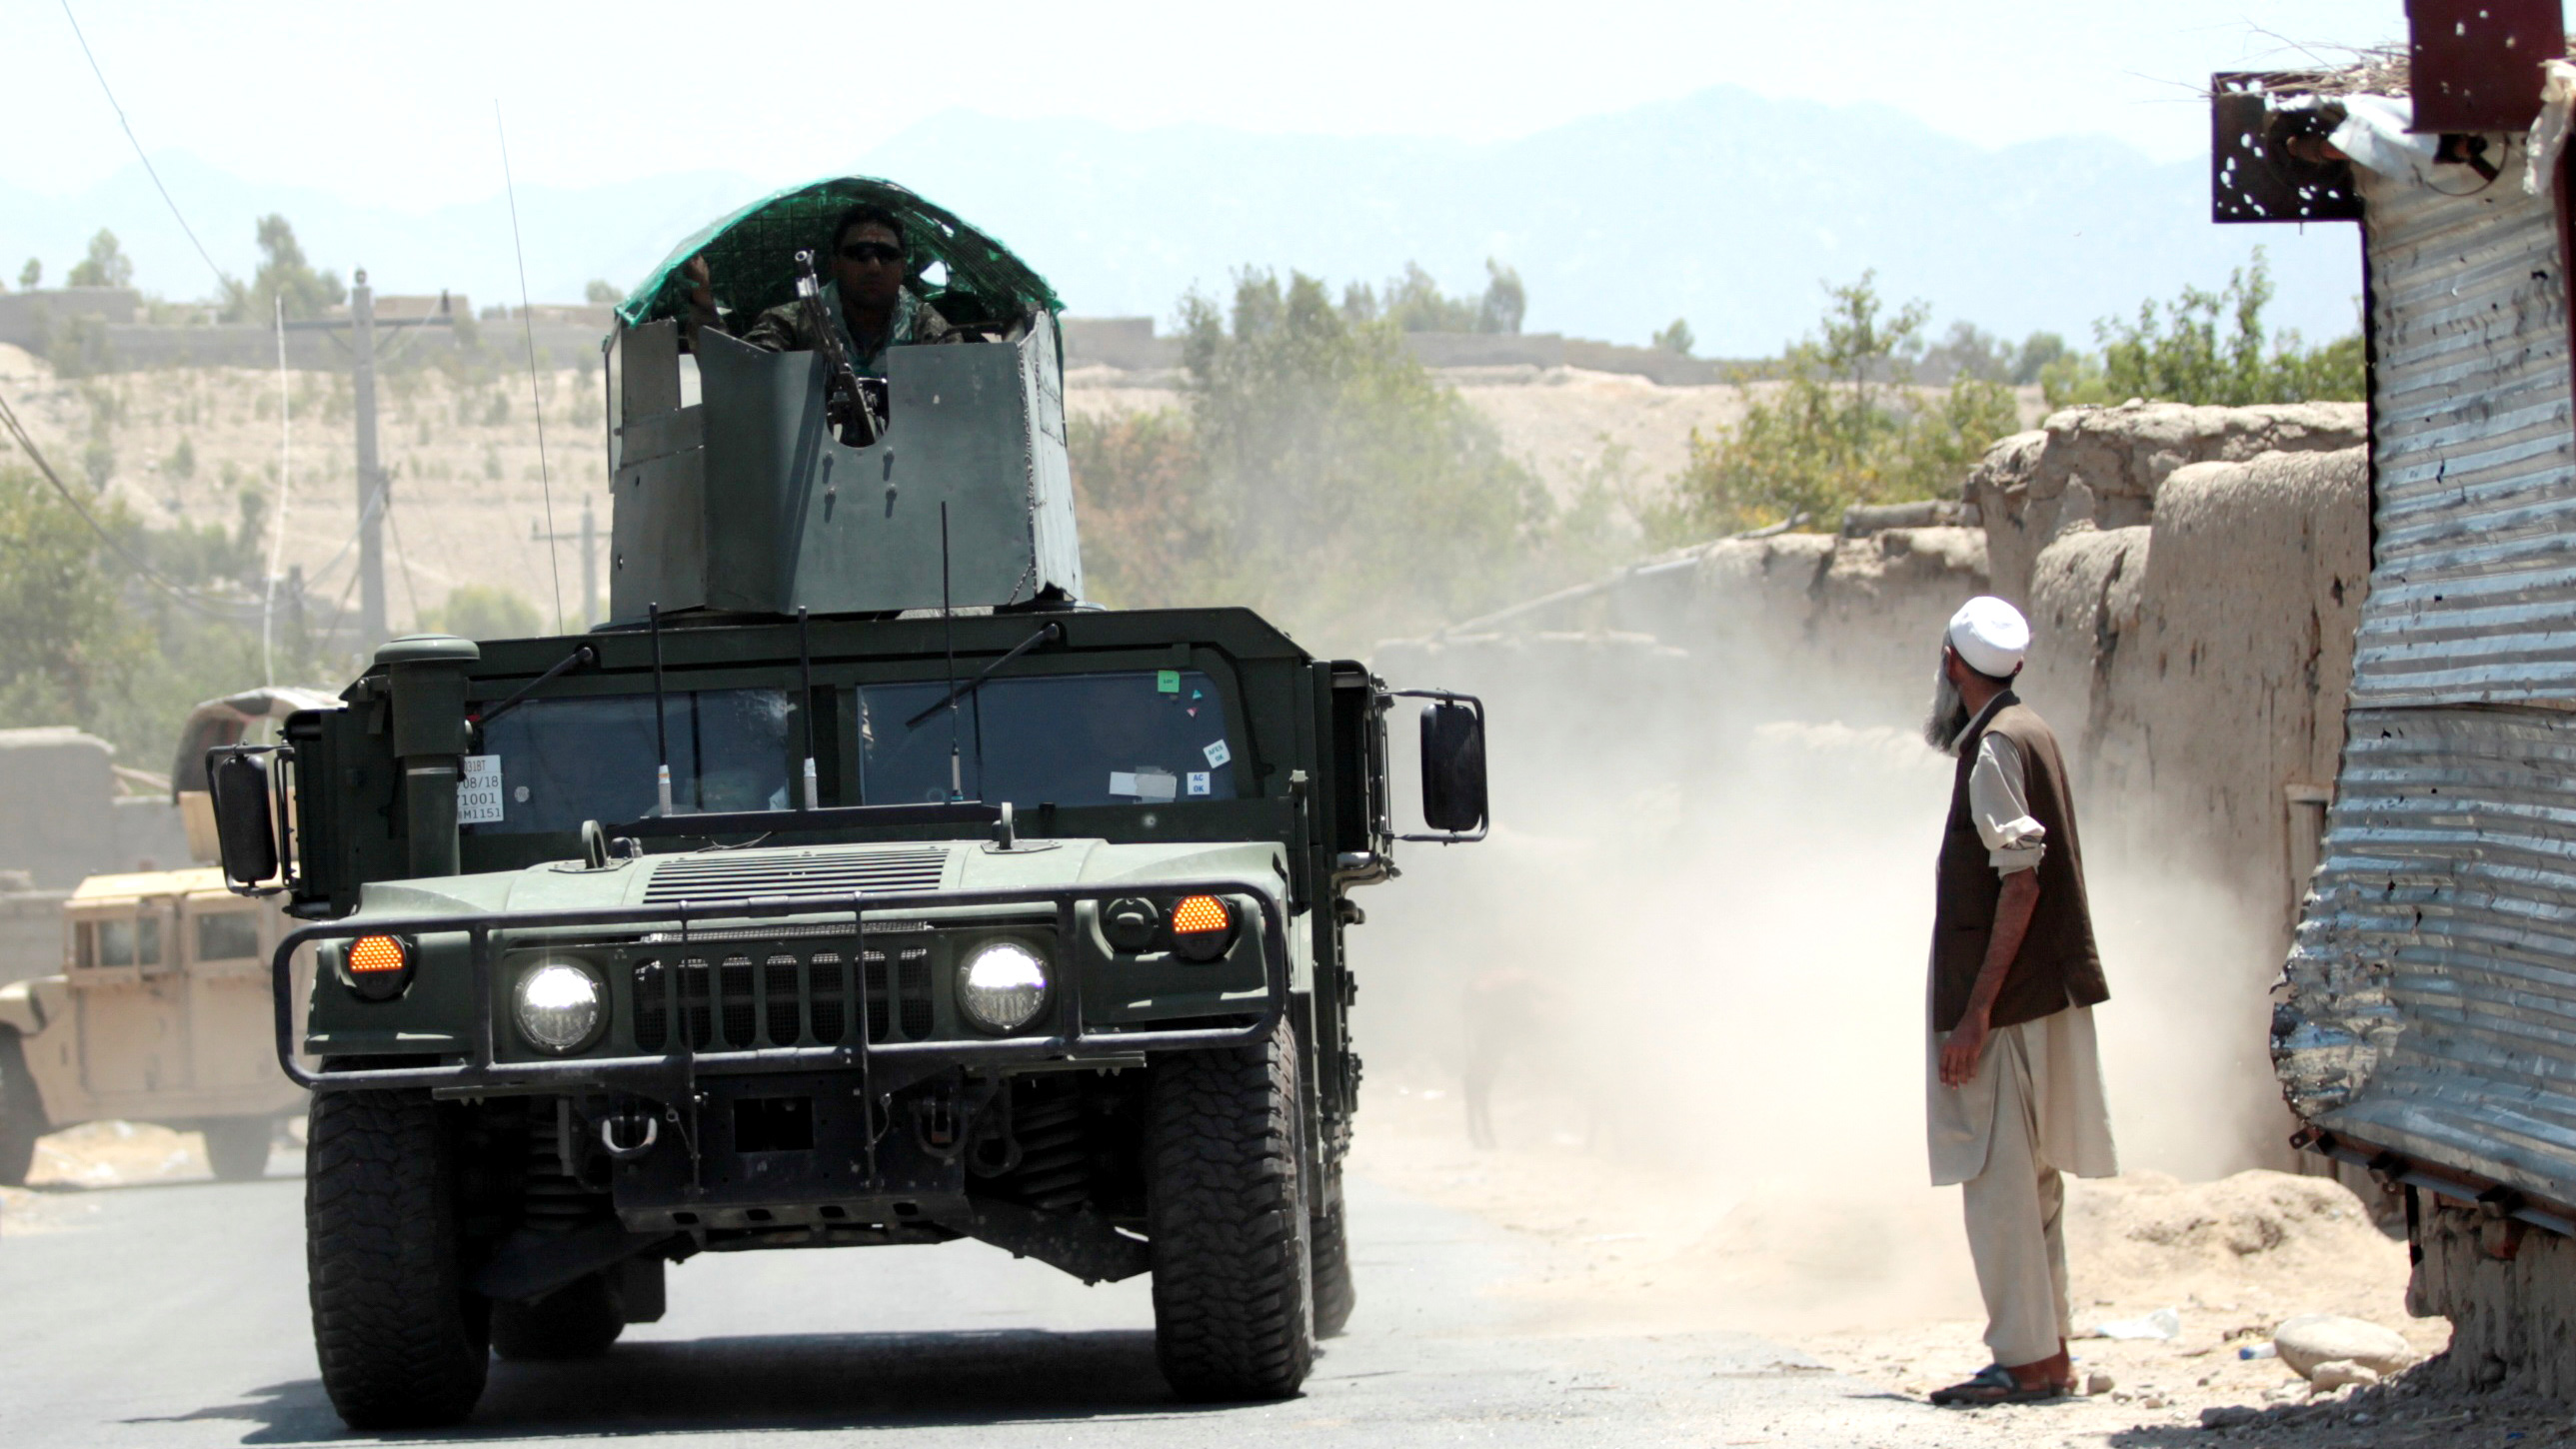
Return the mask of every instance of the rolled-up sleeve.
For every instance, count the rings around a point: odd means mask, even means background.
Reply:
[[[1990,732],[1980,735],[1977,758],[1969,779],[1969,811],[1989,854],[1990,864],[2003,876],[2038,867],[2045,853],[2045,828],[2028,812],[2025,764],[2016,746],[2008,739]]]

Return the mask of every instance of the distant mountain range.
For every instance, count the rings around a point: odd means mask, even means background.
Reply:
[[[1170,316],[1185,289],[1221,290],[1247,264],[1376,283],[1417,260],[1455,291],[1480,291],[1489,255],[1517,268],[1529,289],[1528,328],[1635,344],[1680,315],[1709,355],[1766,356],[1814,325],[1822,284],[1876,269],[1883,296],[1928,300],[1940,325],[1961,317],[2013,338],[2042,327],[2088,342],[2092,321],[2192,283],[2214,287],[2259,244],[2269,248],[2279,292],[2273,319],[2319,338],[2354,328],[2359,246],[2349,227],[2217,227],[2208,222],[2206,162],[2158,163],[2108,138],[2074,137],[1989,149],[1951,138],[1890,107],[1770,99],[1733,86],[1488,144],[1424,138],[1257,134],[1198,125],[1127,131],[1080,120],[1010,121],[958,110],[925,119],[850,164],[914,187],[1002,237],[1050,278],[1075,314]],[[505,198],[411,212],[349,204],[323,187],[255,186],[183,152],[155,156],[180,205],[227,269],[249,271],[253,218],[283,212],[318,266],[367,266],[382,291],[465,291],[479,304],[517,300]],[[575,300],[590,277],[630,284],[692,227],[764,189],[741,175],[698,171],[583,188],[525,186],[517,199],[536,299]],[[100,225],[114,229],[138,262],[138,284],[168,296],[204,295],[213,284],[137,165],[77,195],[46,196],[0,183],[0,279],[33,253],[57,281]]]

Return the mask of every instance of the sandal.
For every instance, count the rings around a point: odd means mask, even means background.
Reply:
[[[1947,1407],[1978,1407],[2001,1404],[2029,1404],[2049,1402],[2064,1397],[2067,1391],[2062,1383],[2054,1381],[2034,1387],[2024,1387],[2009,1370],[1998,1364],[1991,1364],[1970,1379],[1933,1392],[1928,1398],[1931,1405]]]

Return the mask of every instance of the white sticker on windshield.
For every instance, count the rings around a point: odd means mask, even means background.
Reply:
[[[1211,792],[1211,773],[1204,771],[1188,772],[1186,779],[1187,793],[1192,796],[1208,796]]]
[[[1150,768],[1133,772],[1111,772],[1108,792],[1113,796],[1133,799],[1148,803],[1172,802],[1177,793],[1178,779],[1167,772]]]
[[[460,825],[504,822],[505,814],[501,761],[498,755],[470,755],[462,757],[458,788],[457,820]]]
[[[1227,765],[1231,758],[1230,747],[1224,739],[1220,738],[1204,747],[1203,752],[1211,770]]]

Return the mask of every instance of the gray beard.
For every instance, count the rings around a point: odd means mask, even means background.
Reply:
[[[1972,717],[1959,690],[1944,668],[1936,677],[1936,690],[1923,726],[1923,736],[1928,745],[1946,755],[1955,754],[1959,739],[1971,722]]]

